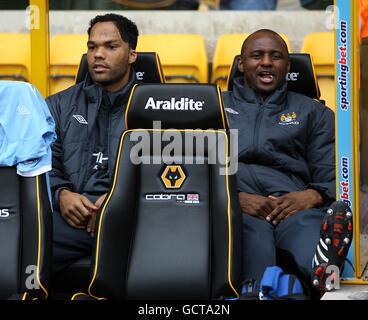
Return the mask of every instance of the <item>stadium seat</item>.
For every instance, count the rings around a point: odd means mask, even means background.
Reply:
[[[334,38],[334,32],[319,32],[317,33],[312,33],[308,34],[304,37],[301,52],[308,53],[312,56],[315,67],[316,75],[325,75],[334,76],[334,47],[335,43]]]
[[[87,294],[75,294],[74,299],[84,299],[89,296],[96,299],[212,299],[238,296],[241,267],[241,213],[238,202],[234,175],[229,175],[228,164],[220,160],[228,157],[228,127],[218,86],[210,85],[184,84],[144,84],[134,87],[126,113],[126,129],[121,138],[112,186],[97,216],[91,280]],[[152,130],[152,122],[161,119],[161,129]],[[138,144],[149,146],[144,152],[139,152]],[[175,145],[175,154],[166,152]],[[162,160],[166,153],[171,159]],[[196,140],[194,147],[187,147]],[[177,137],[172,140],[167,137]]]
[[[234,56],[240,54],[242,44],[246,38],[250,34],[226,34],[219,37],[217,41],[213,58],[212,71],[212,83],[218,84],[222,90],[226,90],[227,86],[227,80],[231,65],[233,61]],[[290,52],[290,42],[285,34],[280,34],[287,44]]]
[[[52,37],[50,41],[50,93],[53,94],[65,89],[71,86],[75,83],[75,79],[82,54],[87,51],[87,46],[88,36],[85,34],[59,34]]]
[[[2,43],[1,49],[0,60],[0,80],[12,80],[29,81],[30,71],[30,38],[29,34],[5,33],[0,33],[0,43]]]
[[[317,100],[320,100],[320,93],[316,79],[312,61],[309,54],[291,53],[290,56],[290,71],[287,76],[288,84],[288,89],[295,92],[301,93],[310,97]],[[238,69],[238,60],[240,56],[235,56],[229,75],[228,84],[228,91],[232,91],[233,83],[235,78],[243,75]]]
[[[48,196],[46,174],[34,177],[24,177],[17,175],[17,167],[0,167],[0,284],[0,300],[9,298],[26,300],[43,299],[49,296],[52,250],[52,211]]]
[[[143,35],[139,37],[138,42],[137,51],[152,52],[157,52],[160,57],[165,77],[166,82],[187,83],[207,83],[208,79],[208,62],[204,39],[200,35],[192,34],[156,34],[154,35]]]
[[[321,93],[321,99],[324,100],[326,105],[331,108],[331,110],[335,111],[335,104],[336,106],[335,99],[335,85],[334,78],[332,77],[325,77],[317,76],[317,79],[318,83]]]
[[[327,105],[333,110],[335,110],[335,86],[334,79],[335,75],[334,64],[335,59],[334,56],[334,47],[335,43],[334,36],[334,32],[320,32],[316,33],[310,33],[304,37],[301,52],[304,53],[308,53],[312,56],[317,78],[321,92],[321,99],[325,100]]]

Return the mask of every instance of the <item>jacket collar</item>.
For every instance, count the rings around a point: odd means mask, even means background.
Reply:
[[[233,91],[234,97],[239,100],[254,104],[262,104],[262,99],[259,94],[256,93],[253,89],[248,86],[244,84],[244,80],[242,77],[234,78]],[[284,84],[269,96],[267,98],[264,103],[266,105],[279,105],[284,102],[286,98],[288,89],[287,88],[287,81]]]
[[[87,72],[83,85],[83,89],[86,94],[88,101],[93,103],[97,102],[97,106],[101,104],[102,94],[102,87],[93,82],[92,78],[90,76]],[[132,67],[131,69],[131,73],[129,82],[120,90],[120,92],[116,98],[114,106],[125,106],[129,98],[130,94],[129,94],[132,88],[138,81],[136,75],[136,73]]]
[[[135,83],[136,84],[138,81],[136,75],[136,73],[132,67],[131,69],[131,73],[129,82],[121,89],[120,89],[118,94],[116,97],[113,108],[123,106],[125,110],[125,108],[130,96],[130,93]]]
[[[88,72],[83,84],[83,89],[86,94],[88,102],[87,114],[88,120],[88,136],[90,136],[94,126],[99,108],[101,104],[102,98],[102,87],[94,83],[91,78]],[[132,68],[131,72],[131,76],[129,82],[121,89],[121,93],[116,97],[115,102],[115,106],[122,107],[124,111],[126,104],[129,98],[130,94],[129,94],[134,84],[138,82],[136,77],[136,73]]]

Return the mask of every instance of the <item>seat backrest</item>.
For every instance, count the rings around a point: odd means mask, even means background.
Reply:
[[[48,298],[50,285],[52,250],[52,211],[48,196],[46,174],[33,177],[23,177],[18,175],[16,167],[0,167],[0,284],[0,299],[6,299],[15,294],[24,294],[22,299]]]
[[[69,87],[74,84],[76,74],[77,74],[80,58],[87,50],[88,34],[58,34],[51,37],[50,42],[50,93],[53,94]]]
[[[145,83],[164,83],[164,78],[162,70],[161,65],[160,59],[157,53],[153,52],[137,52],[137,60],[133,63],[133,67],[136,73],[137,79]],[[77,83],[83,81],[85,77],[88,72],[88,68],[87,57],[85,53],[80,60],[79,67],[75,81]]]
[[[228,145],[227,121],[218,87],[211,85],[179,84],[141,84],[133,89],[126,113],[126,130],[121,137],[112,186],[96,220],[96,240],[92,263],[92,276],[88,292],[92,297],[119,299],[206,299],[237,295],[240,282],[241,258],[241,213],[238,202],[234,176],[229,174],[227,162],[223,164],[224,171],[221,175],[220,161],[209,161],[217,159],[216,153],[227,158],[229,150]],[[156,124],[152,125],[155,120],[161,120],[158,129]]]
[[[15,80],[28,81],[30,74],[30,38],[29,34],[7,33],[0,33],[0,43],[2,43],[1,49],[0,60],[0,80]]]
[[[211,82],[220,85],[221,89],[225,91],[227,87],[227,77],[233,61],[234,57],[235,56],[240,54],[242,45],[244,41],[250,34],[224,34],[218,38],[215,49],[213,58],[212,69],[212,78]],[[290,42],[286,34],[279,34],[285,41],[287,45],[290,53],[291,49]]]
[[[204,39],[202,36],[195,34],[154,34],[150,35],[143,35],[139,37],[137,48],[137,51],[143,51],[148,52],[152,51],[158,53],[160,57],[165,77],[166,82],[172,82],[181,83],[185,82],[190,83],[207,83],[208,79],[208,61]]]
[[[310,97],[317,100],[320,98],[320,94],[318,84],[316,79],[314,70],[313,63],[309,54],[291,53],[290,56],[290,71],[287,76],[288,85],[288,89],[295,92],[301,93]],[[229,75],[228,82],[228,90],[232,91],[234,79],[243,75],[238,68],[238,62],[239,56],[235,56]]]
[[[334,77],[334,59],[335,61],[334,52],[335,52],[334,47],[335,43],[334,36],[334,32],[332,31],[330,32],[320,32],[307,34],[304,38],[301,50],[302,53],[308,53],[312,56],[315,70],[317,77]]]
[[[325,104],[335,111],[336,100],[335,102],[335,62],[334,51],[335,53],[334,44],[335,46],[334,31],[328,32],[320,32],[307,34],[303,40],[301,52],[308,53],[312,56],[316,74],[321,94],[321,99],[327,102]]]
[[[336,110],[335,91],[336,90],[335,83],[334,79],[324,77],[320,78],[317,77],[318,83],[320,89],[321,95],[320,99],[324,101],[325,101],[326,106],[328,106],[331,110],[335,111]]]

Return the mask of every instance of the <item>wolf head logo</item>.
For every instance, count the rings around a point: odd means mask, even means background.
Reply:
[[[176,182],[181,176],[179,171],[176,167],[175,170],[175,172],[171,167],[168,172],[166,174],[165,178],[169,180],[171,184],[171,187],[175,187]]]
[[[161,178],[164,184],[167,189],[176,189],[180,188],[186,178],[186,176],[183,170],[180,165],[170,165],[166,167],[161,176]]]

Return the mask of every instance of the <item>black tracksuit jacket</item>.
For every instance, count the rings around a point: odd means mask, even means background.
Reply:
[[[266,196],[271,195],[277,196],[294,191],[300,191],[310,188],[316,189],[328,200],[333,201],[335,197],[335,148],[334,113],[321,103],[301,94],[287,91],[287,83],[277,90],[264,101],[250,88],[243,85],[243,79],[237,78],[234,82],[233,92],[224,92],[223,97],[229,123],[231,129],[238,129],[238,158],[239,166],[237,174],[237,186],[239,191]]]
[[[137,83],[135,72],[132,73],[129,83],[123,88],[114,105],[100,110],[103,103],[103,92],[101,87],[93,83],[89,75],[82,82],[52,96],[48,97],[46,101],[56,124],[57,139],[52,146],[52,170],[50,174],[50,181],[53,198],[53,207],[59,210],[59,191],[63,188],[69,188],[71,191],[86,195],[93,203],[101,195],[107,192],[111,181],[111,177],[102,181],[88,181],[93,174],[94,148],[96,144],[95,130],[98,116],[103,112],[104,122],[99,124],[101,132],[107,132],[104,154],[108,157],[108,174],[113,172],[121,133],[125,130],[124,125],[125,110],[132,87]],[[85,193],[86,183],[94,189],[92,193]]]

